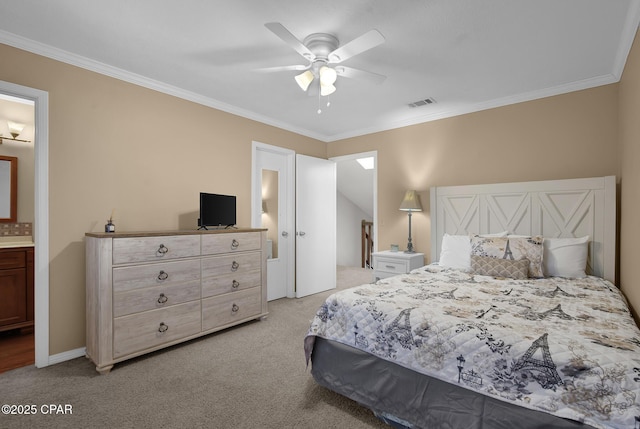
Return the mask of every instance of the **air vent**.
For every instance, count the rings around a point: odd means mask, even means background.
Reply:
[[[436,102],[433,98],[427,98],[422,100],[421,100],[411,103],[408,104],[409,107],[412,108],[433,104],[437,103]]]

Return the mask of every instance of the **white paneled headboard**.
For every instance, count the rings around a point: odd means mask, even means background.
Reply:
[[[460,186],[432,187],[430,192],[431,232],[431,253],[433,261],[438,261],[444,233],[452,234],[493,233],[507,231],[511,234],[526,235],[541,235],[545,237],[575,237],[590,236],[587,273],[615,282],[616,242],[616,183],[615,176],[593,178]]]

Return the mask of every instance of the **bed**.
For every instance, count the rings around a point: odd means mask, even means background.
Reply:
[[[615,285],[616,191],[615,177],[584,179],[432,188],[430,192],[432,259],[438,261],[406,274],[334,293],[318,309],[305,340],[305,351],[314,379],[321,385],[363,404],[392,426],[410,428],[640,428],[640,333],[630,314],[626,301]]]

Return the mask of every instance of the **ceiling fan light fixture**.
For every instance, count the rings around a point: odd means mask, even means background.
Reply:
[[[326,85],[330,85],[332,86],[335,82],[337,78],[337,73],[335,69],[326,66],[322,66],[319,71],[321,84]]]
[[[371,30],[345,44],[341,44],[336,36],[326,33],[314,33],[309,35],[303,40],[299,39],[280,23],[276,22],[265,23],[265,27],[273,33],[310,63],[307,65],[276,67],[267,70],[307,70],[294,77],[297,83],[305,93],[316,78],[319,82],[313,89],[319,88],[318,99],[320,105],[320,96],[328,96],[336,91],[335,83],[338,75],[350,78],[366,78],[380,84],[386,77],[373,73],[341,66],[328,66],[339,63],[379,45],[385,41],[384,36],[377,30]],[[322,112],[321,108],[318,108],[318,113]],[[331,103],[327,100],[327,107]]]
[[[321,80],[320,89],[320,95],[322,96],[326,96],[330,95],[335,92],[336,88],[333,84],[324,84]]]
[[[303,91],[307,91],[308,88],[311,83],[314,79],[314,77],[313,73],[309,70],[306,71],[294,77],[297,83]]]

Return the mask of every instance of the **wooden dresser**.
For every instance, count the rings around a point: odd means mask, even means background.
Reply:
[[[123,233],[86,233],[86,354],[96,365],[96,370],[101,373],[108,373],[115,363],[255,319],[264,318],[267,314],[266,265],[266,229],[235,229],[231,230],[217,230]]]

